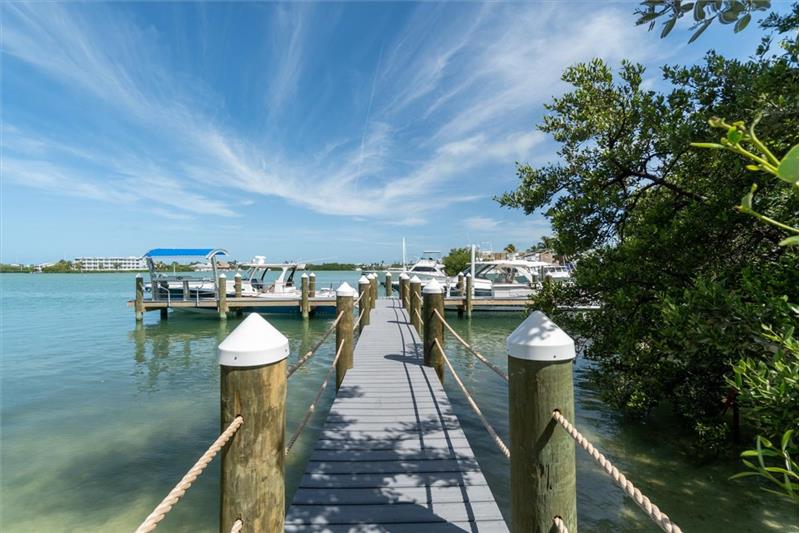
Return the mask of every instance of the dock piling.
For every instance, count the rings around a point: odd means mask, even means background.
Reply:
[[[374,309],[376,305],[376,302],[378,298],[378,289],[377,274],[371,273],[368,277],[370,284],[370,309]]]
[[[392,297],[392,276],[391,272],[387,271],[385,277],[385,295],[388,299]]]
[[[409,281],[410,277],[404,272],[400,274],[399,281],[399,293],[401,304],[403,308],[407,309],[408,291],[409,287]]]
[[[434,367],[441,383],[444,381],[444,357],[440,347],[444,347],[443,325],[433,310],[437,310],[440,315],[444,317],[444,303],[443,288],[434,278],[422,288],[423,304],[424,350],[424,365]],[[440,348],[436,345],[437,338]]]
[[[474,281],[470,273],[468,273],[465,278],[465,283],[464,302],[466,317],[469,318],[472,318],[474,290],[473,285]]]
[[[316,274],[312,272],[312,273],[309,274],[309,297],[312,298],[316,297]]]
[[[461,297],[463,302],[465,302],[465,283],[464,276],[463,272],[459,272],[457,277],[457,281],[456,288],[458,293]],[[458,317],[460,318],[464,317],[465,303],[461,304],[458,309]]]
[[[221,378],[220,395],[222,429],[228,427],[236,417],[242,417],[242,424],[227,446],[222,449],[220,491],[220,531],[230,531],[236,520],[242,520],[243,531],[275,533],[284,532],[284,459],[285,403],[287,387],[286,360],[289,353],[289,344],[286,338],[258,314],[252,313],[218,347]]]
[[[552,411],[557,410],[569,420],[574,420],[573,375],[574,341],[543,313],[535,311],[507,337],[509,387],[509,425],[511,457],[511,523],[513,532],[528,532],[543,533],[552,531],[554,517],[559,516],[569,531],[577,531],[575,443],[569,434],[556,428]]]
[[[144,283],[142,274],[137,274],[135,280],[135,301],[134,305],[135,313],[135,319],[138,323],[143,320],[144,310]]]
[[[363,332],[365,326],[369,325],[372,291],[372,284],[368,277],[362,275],[358,281],[359,307],[360,318],[359,327],[359,332]]]
[[[337,349],[343,343],[342,351],[337,362],[336,369],[336,388],[339,389],[348,369],[353,367],[353,303],[355,294],[355,290],[348,284],[344,282],[336,289],[336,309],[337,317],[341,312],[342,316],[337,325],[336,330],[336,345]]]
[[[422,326],[422,284],[420,279],[416,275],[409,281],[410,298],[411,304],[410,321],[420,335],[423,333]]]
[[[226,277],[224,273],[219,275],[218,280],[217,288],[218,310],[220,320],[226,320],[227,318],[228,305],[227,302],[227,282]]]
[[[300,305],[302,318],[307,319],[309,318],[309,278],[308,274],[304,272],[301,277],[301,300]]]

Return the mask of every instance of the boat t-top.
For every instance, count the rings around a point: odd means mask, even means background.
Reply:
[[[155,299],[179,296],[187,289],[192,297],[205,297],[214,296],[217,290],[218,270],[217,257],[227,255],[227,251],[219,248],[158,248],[147,251],[143,256],[148,266],[150,282],[145,289],[153,293]],[[179,274],[175,272],[171,274],[157,271],[157,263],[163,263],[167,260],[174,260],[177,259],[188,259],[210,265],[210,271],[214,274],[211,279],[194,276],[189,273],[183,273]]]
[[[255,256],[250,262],[241,264],[242,288],[242,296],[253,296],[261,298],[283,298],[300,297],[301,293],[300,283],[296,279],[297,270],[305,270],[305,263],[294,262],[276,263],[266,263],[266,256]],[[329,296],[331,292],[330,288],[319,288],[316,292],[317,296],[322,297]],[[281,272],[274,281],[267,280],[267,274],[274,270]]]
[[[550,263],[517,259],[506,259],[475,262],[473,286],[474,295],[498,298],[511,298],[526,297],[533,293],[539,286],[544,275],[549,275],[557,269],[564,269],[568,279],[569,273],[565,268]],[[450,295],[461,295],[457,279],[450,279]],[[472,265],[468,265],[461,273],[465,276],[473,271]]]

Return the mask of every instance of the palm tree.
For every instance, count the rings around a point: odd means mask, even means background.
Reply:
[[[512,243],[513,244],[508,244],[504,249],[504,251],[510,254],[512,254],[516,252],[516,246]]]

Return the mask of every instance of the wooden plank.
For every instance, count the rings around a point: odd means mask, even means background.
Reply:
[[[397,300],[379,300],[368,325],[363,330],[354,351],[354,367],[347,372],[324,424],[286,518],[286,531],[383,531],[415,533],[445,531],[508,531],[467,439],[433,368],[423,366],[420,339]]]

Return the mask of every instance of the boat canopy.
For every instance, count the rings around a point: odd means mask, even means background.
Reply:
[[[227,251],[223,249],[205,248],[157,248],[149,251],[144,254],[143,258],[172,257],[202,257],[208,260],[218,255],[227,255]]]

